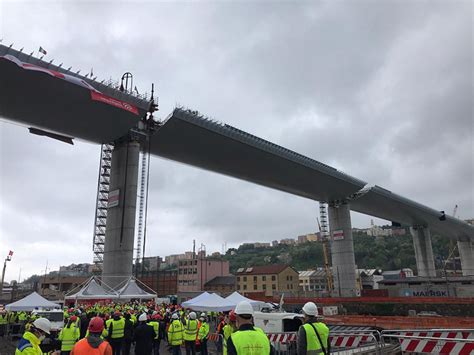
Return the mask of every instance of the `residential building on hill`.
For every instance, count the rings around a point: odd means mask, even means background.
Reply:
[[[204,291],[212,292],[220,294],[223,297],[225,297],[236,291],[236,277],[233,275],[229,275],[227,276],[218,276],[209,281],[205,283],[204,287]]]
[[[271,296],[275,293],[288,292],[297,292],[298,290],[299,281],[298,272],[289,265],[279,264],[274,265],[259,266],[244,268],[239,268],[236,273],[237,290],[241,293],[262,293],[267,296]]]

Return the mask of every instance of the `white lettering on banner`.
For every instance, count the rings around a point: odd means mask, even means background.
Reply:
[[[333,232],[333,240],[344,240],[344,231],[342,230],[337,230]]]
[[[139,115],[138,109],[134,106],[130,104],[125,102],[108,96],[98,92],[91,91],[91,96],[92,100],[97,101],[103,102],[108,104],[125,110],[135,114],[135,115]]]
[[[117,189],[110,192],[109,191],[108,200],[108,208],[114,207],[119,205],[120,191],[121,190]]]

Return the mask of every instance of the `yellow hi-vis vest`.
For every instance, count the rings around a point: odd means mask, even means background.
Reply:
[[[177,320],[173,320],[168,329],[168,341],[170,345],[174,346],[178,345],[182,345],[183,341],[183,335],[184,329],[183,325],[179,319],[175,319]]]
[[[0,325],[8,324],[8,316],[5,312],[5,314],[0,314]]]
[[[80,334],[79,329],[73,324],[71,324],[70,327],[64,327],[59,334],[58,338],[61,342],[61,351],[71,351],[78,339],[79,341]]]
[[[319,354],[323,352],[317,336],[312,326],[308,323],[303,325],[306,334],[307,354],[312,355]],[[315,322],[317,323],[312,323],[317,330],[322,342],[324,347],[327,351],[328,347],[329,329],[325,324],[320,322]]]
[[[197,334],[198,330],[198,321],[189,319],[184,327],[184,340],[187,341],[193,341],[193,343],[196,339]]]
[[[157,321],[152,321],[148,322],[148,325],[152,326],[155,332],[155,334],[156,334],[154,339],[158,339],[159,337],[159,322]]]
[[[113,339],[123,338],[124,337],[125,319],[123,318],[118,319],[120,320],[113,320],[109,323],[112,325],[112,332],[109,336]],[[109,324],[109,328],[110,330],[110,326]]]
[[[231,338],[236,350],[238,355],[270,355],[270,342],[267,336],[260,328],[254,327],[254,330],[237,331],[231,334],[230,338]]]
[[[227,342],[228,338],[232,335],[235,330],[235,328],[230,324],[226,324],[223,329],[223,355],[227,355]]]

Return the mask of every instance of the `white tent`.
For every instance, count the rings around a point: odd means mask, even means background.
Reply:
[[[201,300],[205,299],[209,294],[208,292],[204,292],[199,295],[189,300],[182,303],[182,306],[185,307],[190,307],[190,305]]]
[[[201,311],[203,312],[210,311],[222,312],[231,310],[235,307],[223,298],[216,294],[212,294],[205,292],[190,300],[181,304],[185,307],[197,311]]]
[[[66,295],[65,299],[73,299],[77,300],[90,299],[114,299],[119,298],[119,294],[111,289],[111,288],[105,285],[106,284],[101,285],[96,281],[94,277],[91,277],[80,289],[80,290],[75,293]]]
[[[265,307],[265,302],[250,299],[242,295],[236,291],[230,295],[225,298],[225,302],[226,301],[231,304],[235,307],[238,303],[242,301],[246,301],[250,303],[254,309],[255,310],[260,310],[264,305]]]
[[[137,284],[136,280],[132,278],[130,278],[127,282],[121,289],[116,292],[118,292],[121,299],[151,299],[157,297],[156,293],[154,294],[148,292],[143,289],[138,285]]]
[[[32,311],[38,308],[60,308],[60,305],[49,301],[38,294],[38,293],[34,292],[29,295],[13,303],[6,305],[5,308],[8,311]]]

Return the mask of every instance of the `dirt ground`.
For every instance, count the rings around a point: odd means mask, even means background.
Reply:
[[[0,355],[12,355],[15,353],[16,345],[17,345],[18,339],[16,339],[13,341],[3,337],[0,337]],[[214,344],[209,344],[209,354],[211,355],[215,355],[219,354],[216,350],[216,348]],[[166,344],[161,343],[161,347],[160,350],[160,354],[171,354],[167,349]],[[186,354],[183,346],[182,350],[182,354]],[[132,355],[134,354],[133,347],[131,353]]]

